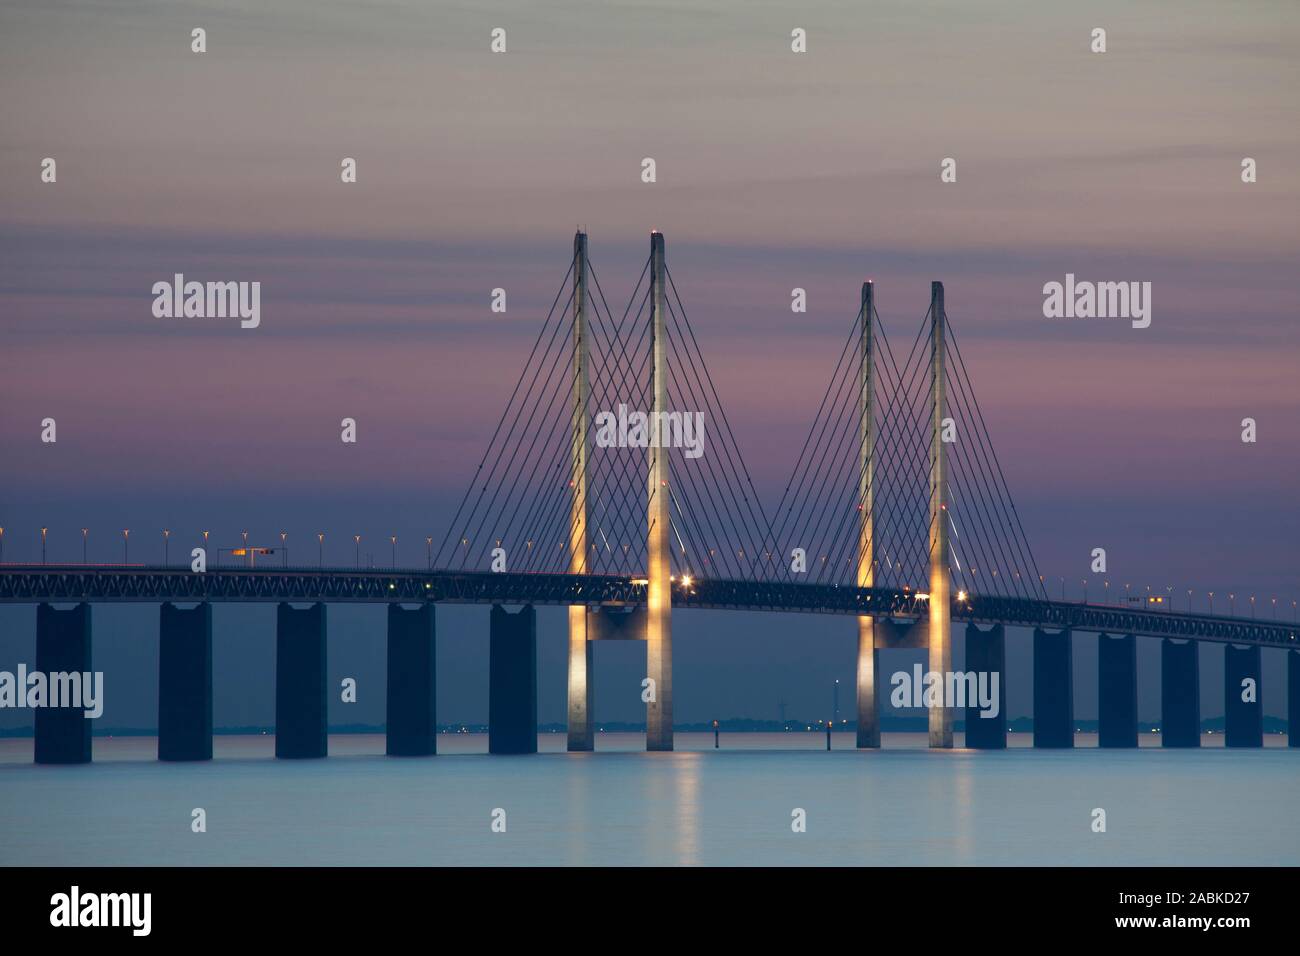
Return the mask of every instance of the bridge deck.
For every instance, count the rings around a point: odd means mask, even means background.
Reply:
[[[641,580],[628,576],[430,571],[279,568],[219,568],[196,574],[187,568],[147,566],[53,566],[9,565],[0,567],[0,604],[63,603],[189,603],[205,601],[229,603],[412,603],[637,606],[645,603],[646,587]],[[1295,648],[1300,627],[1293,623],[1182,612],[1137,610],[1118,606],[980,595],[952,602],[953,621],[1035,627]],[[909,590],[794,583],[707,579],[673,584],[674,607],[883,616],[900,619],[920,619],[927,615],[928,597]]]

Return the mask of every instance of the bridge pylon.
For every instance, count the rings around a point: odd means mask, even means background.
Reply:
[[[589,448],[588,435],[590,387],[589,372],[590,346],[587,327],[588,292],[587,235],[579,230],[574,236],[573,281],[572,374],[570,467],[571,481],[569,536],[569,571],[573,574],[589,573],[587,530],[589,526]],[[594,749],[592,714],[594,681],[592,653],[586,604],[568,606],[568,628],[569,648],[568,671],[567,746],[568,751],[590,751]]]
[[[647,677],[651,683],[646,686],[647,704],[647,751],[671,751],[673,747],[671,615],[672,604],[670,538],[669,450],[659,431],[669,409],[667,381],[668,349],[665,307],[665,251],[663,234],[656,231],[651,234],[651,283],[652,427],[648,451],[647,578]]]
[[[859,587],[870,588],[874,583],[874,505],[872,488],[874,457],[875,426],[872,335],[874,307],[874,286],[869,279],[862,285],[859,352],[858,401],[859,423],[859,486],[858,500],[860,511],[856,582]],[[876,694],[877,686],[874,618],[870,615],[858,615],[857,704],[857,748],[878,748],[881,742]]]
[[[941,282],[935,281],[932,285],[930,313],[931,384],[930,501],[928,632],[928,652],[929,670],[946,688],[948,675],[952,669],[951,636],[951,585],[948,502],[948,466],[944,430],[946,405],[944,288]],[[930,706],[928,716],[929,744],[930,748],[953,748],[953,710],[942,697],[938,706]]]

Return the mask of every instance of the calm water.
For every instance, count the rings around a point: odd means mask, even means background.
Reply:
[[[597,754],[565,754],[563,734],[546,734],[537,757],[488,757],[483,735],[440,735],[437,758],[386,758],[382,735],[332,736],[328,761],[275,761],[272,737],[217,737],[213,763],[160,765],[154,738],[96,739],[94,765],[40,768],[31,764],[31,738],[0,740],[0,864],[410,864],[878,864],[1246,864],[1300,864],[1300,751],[1279,747],[1286,738],[1269,737],[1264,751],[1227,751],[1209,736],[1202,751],[1164,751],[1149,737],[1140,752],[1094,749],[1085,735],[1074,752],[1029,750],[1027,735],[1014,735],[1008,752],[928,752],[923,735],[887,734],[881,752],[855,752],[851,735],[836,735],[831,754],[818,734],[723,734],[721,751],[712,750],[712,734],[679,734],[674,754],[646,754],[639,734],[600,734]],[[1108,833],[1090,832],[1092,808],[1106,809]],[[207,833],[190,832],[192,808],[207,810]],[[794,807],[807,813],[807,833],[794,834],[790,826]],[[506,810],[506,833],[492,833],[493,808]]]

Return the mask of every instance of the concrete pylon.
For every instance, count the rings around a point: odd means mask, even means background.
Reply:
[[[587,235],[579,230],[574,239],[574,266],[573,378],[571,400],[571,494],[570,498],[569,569],[571,574],[587,573],[589,501],[588,495],[589,461],[588,425],[589,421],[589,341],[587,331]],[[590,751],[594,749],[592,647],[588,632],[587,609],[585,605],[571,605],[568,609],[569,658],[568,665],[567,747],[568,751]]]
[[[36,671],[46,675],[61,673],[74,675],[81,702],[85,701],[84,681],[93,679],[91,605],[84,602],[69,610],[59,610],[47,603],[39,604],[37,610]],[[38,764],[73,764],[90,762],[92,758],[92,720],[85,717],[86,710],[82,705],[54,707],[37,707],[34,712],[34,761]],[[27,687],[19,687],[19,693],[26,693]]]
[[[931,393],[930,512],[929,561],[930,572],[929,595],[929,671],[945,682],[952,669],[951,622],[951,584],[949,546],[949,518],[947,512],[947,453],[942,437],[944,412],[946,407],[945,368],[945,321],[943,284],[932,281],[931,322]],[[929,709],[929,746],[933,748],[953,748],[953,710],[944,700],[941,705]]]
[[[161,761],[211,760],[213,750],[212,604],[203,602],[191,609],[182,609],[171,603],[160,605],[160,631],[157,754]]]
[[[670,522],[668,449],[660,446],[659,424],[669,410],[666,377],[668,363],[665,318],[665,295],[664,236],[658,232],[651,233],[652,369],[653,408],[649,460],[648,493],[647,675],[653,683],[646,689],[653,691],[647,705],[647,751],[671,751],[673,747],[672,690]]]
[[[874,582],[874,516],[872,482],[873,477],[874,409],[872,332],[874,303],[874,291],[872,281],[863,282],[861,297],[861,317],[859,387],[859,486],[858,501],[860,510],[857,576],[857,587],[870,589]],[[877,748],[881,744],[877,698],[876,660],[874,618],[870,615],[858,615],[857,688],[857,732],[856,747],[861,748]]]

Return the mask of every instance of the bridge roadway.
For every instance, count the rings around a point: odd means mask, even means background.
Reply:
[[[8,565],[0,567],[0,604],[76,603],[414,603],[572,605],[634,607],[646,604],[645,580],[626,576],[320,568],[214,568],[198,574],[185,567],[140,566]],[[976,595],[952,601],[952,620],[974,623],[1196,640],[1268,647],[1298,648],[1299,627],[1293,622],[1160,610],[1133,609],[1113,605]],[[917,621],[927,615],[928,597],[915,591],[827,584],[697,579],[688,584],[673,582],[673,606],[683,608],[865,615]]]

